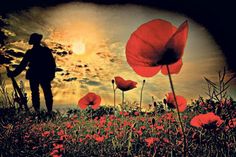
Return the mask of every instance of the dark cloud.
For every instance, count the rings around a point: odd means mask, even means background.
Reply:
[[[64,70],[61,68],[57,67],[56,70],[56,72],[62,72]]]
[[[102,83],[97,81],[91,80],[88,78],[84,78],[81,80],[79,80],[80,83],[86,86],[87,85],[94,86],[98,86],[102,85]]]
[[[75,77],[71,77],[73,78],[64,79],[62,80],[68,82],[75,81],[78,79]]]
[[[16,51],[9,49],[11,50],[6,50],[5,53],[13,57],[20,58],[24,57],[24,53],[20,52],[14,52]]]
[[[85,83],[92,86],[98,86],[103,85],[99,82],[90,80],[87,82]]]
[[[56,54],[62,57],[67,56],[65,55],[70,54],[66,51],[62,51],[60,52],[56,52]]]

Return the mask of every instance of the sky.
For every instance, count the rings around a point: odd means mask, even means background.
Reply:
[[[75,3],[62,4],[57,6],[45,8],[34,7],[27,10],[9,14],[7,15],[9,25],[5,30],[10,39],[7,49],[12,49],[17,52],[24,52],[30,47],[27,43],[30,34],[34,32],[40,33],[44,35],[44,44],[53,49],[57,64],[61,71],[57,72],[56,77],[52,83],[53,88],[54,102],[56,107],[64,106],[69,107],[75,106],[80,98],[89,92],[94,92],[102,97],[102,104],[109,105],[113,105],[113,94],[111,80],[116,76],[118,76],[138,82],[137,88],[125,93],[125,101],[132,103],[140,99],[140,92],[142,84],[142,79],[146,80],[144,91],[143,104],[146,106],[152,102],[152,97],[159,101],[163,99],[166,93],[170,92],[170,87],[167,76],[164,76],[160,73],[151,78],[145,78],[138,76],[126,62],[125,51],[125,45],[131,34],[134,31],[142,24],[154,19],[164,19],[171,22],[173,25],[178,26],[188,19],[190,28],[187,42],[183,58],[183,66],[179,75],[173,75],[174,84],[177,95],[181,95],[187,98],[188,102],[201,96],[205,96],[207,86],[204,77],[217,81],[218,77],[218,71],[223,69],[226,64],[222,51],[211,36],[206,28],[196,23],[191,19],[186,16],[177,13],[154,9],[142,6],[128,4],[124,5],[98,5],[90,3],[80,3]],[[229,95],[235,98],[236,94],[235,90],[236,86],[232,85],[229,90]],[[121,103],[121,92],[117,90],[117,103]],[[25,73],[22,73],[16,80],[24,80]],[[28,95],[30,95],[29,86],[26,80],[25,85]],[[16,65],[20,62],[21,58],[14,58],[14,64]],[[12,88],[8,79],[8,88]],[[4,73],[3,68],[0,73]]]

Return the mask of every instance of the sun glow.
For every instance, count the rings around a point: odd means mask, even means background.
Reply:
[[[86,49],[85,44],[79,41],[75,41],[77,42],[73,42],[72,47],[72,51],[76,54],[81,55],[85,53]]]

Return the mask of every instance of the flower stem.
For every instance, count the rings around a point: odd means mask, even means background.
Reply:
[[[124,91],[122,91],[122,113],[124,109]]]
[[[142,95],[144,87],[145,81],[144,79],[143,82],[140,95],[140,114],[142,110]]]
[[[177,111],[178,117],[180,124],[183,134],[184,140],[184,146],[183,151],[184,153],[184,157],[186,157],[186,152],[187,154],[186,147],[187,149],[186,144],[187,144],[186,141],[186,137],[183,124],[182,121],[179,110],[179,108],[176,97],[174,89],[173,83],[170,72],[169,67],[170,66],[166,65],[168,73],[170,84],[172,92],[174,96],[174,100],[176,104]]]
[[[114,82],[113,84],[113,88],[114,100],[114,109],[115,111],[116,101],[116,90],[114,86]]]

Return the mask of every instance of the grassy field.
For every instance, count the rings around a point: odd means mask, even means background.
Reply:
[[[54,112],[52,117],[49,117],[43,110],[39,117],[32,113],[18,113],[13,109],[9,109],[1,110],[1,118],[0,151],[1,156],[51,156],[55,157],[64,156],[182,156],[183,152],[183,133],[179,125],[176,112],[168,109],[165,110],[162,103],[157,103],[156,106],[159,109],[155,112],[149,113],[141,113],[137,111],[113,111],[113,108],[101,107],[95,111],[89,108],[85,110],[75,109],[68,110],[67,113]],[[235,127],[235,107],[236,103],[231,99],[219,102],[214,102],[200,98],[192,102],[185,111],[180,114],[183,121],[187,143],[187,152],[188,156],[236,156]],[[198,126],[190,121],[197,115],[211,112],[220,117],[220,122],[212,117],[209,118],[213,120],[206,119]]]

